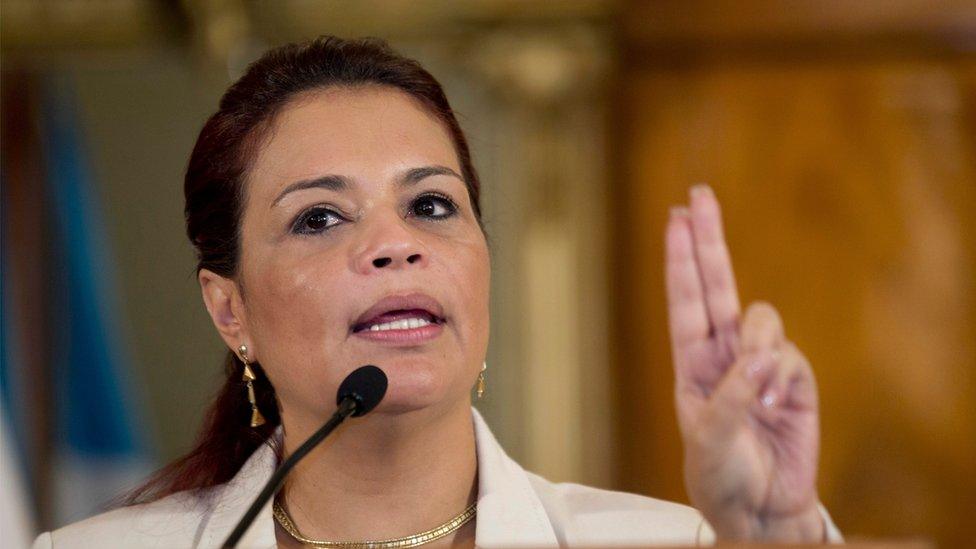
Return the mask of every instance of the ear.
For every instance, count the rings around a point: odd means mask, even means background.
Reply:
[[[253,349],[247,328],[246,315],[241,294],[235,281],[218,275],[207,269],[201,269],[198,274],[198,280],[206,307],[217,330],[229,348],[236,352],[241,344],[246,344]],[[254,361],[254,354],[249,357]]]

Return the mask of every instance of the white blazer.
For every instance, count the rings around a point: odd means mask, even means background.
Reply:
[[[714,534],[699,512],[688,506],[634,494],[604,490],[571,483],[553,483],[522,468],[504,452],[479,413],[472,408],[477,453],[479,486],[476,521],[476,546],[481,548],[675,544],[680,545],[711,544],[714,540]],[[202,494],[178,493],[154,502],[117,509],[40,535],[34,543],[34,549],[63,548],[218,548],[276,468],[276,457],[270,445],[262,445],[228,483],[204,490]],[[237,547],[268,549],[276,546],[274,521],[270,501],[258,516]],[[831,541],[841,541],[840,533],[821,506]]]

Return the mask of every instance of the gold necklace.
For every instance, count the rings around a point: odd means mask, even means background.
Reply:
[[[476,503],[471,504],[463,512],[442,525],[418,534],[403,537],[384,540],[366,541],[325,541],[306,538],[300,533],[291,518],[278,501],[274,501],[273,512],[275,518],[282,528],[296,540],[306,545],[325,548],[360,549],[396,549],[416,547],[441,538],[458,530],[476,516]]]

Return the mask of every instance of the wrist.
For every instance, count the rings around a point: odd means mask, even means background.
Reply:
[[[761,540],[770,541],[800,543],[825,543],[827,539],[827,533],[826,524],[817,504],[815,502],[804,511],[787,517],[768,518],[760,521],[762,534]]]
[[[739,516],[728,516],[709,521],[714,529],[717,539],[721,541],[755,541],[789,543],[826,543],[828,539],[826,522],[817,504],[813,503],[807,508],[795,514],[772,517],[763,515]]]

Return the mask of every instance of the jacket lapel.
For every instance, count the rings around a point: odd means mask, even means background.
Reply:
[[[199,545],[204,548],[220,547],[240,519],[271,476],[277,466],[277,458],[270,443],[264,443],[252,454],[231,481],[224,486],[217,495],[211,515],[204,528]],[[276,548],[276,543],[272,510],[272,503],[269,501],[257,516],[238,544],[238,548],[257,549]],[[271,438],[280,437],[280,427]]]
[[[476,545],[481,548],[532,546],[536,547],[559,546],[558,541],[541,501],[534,490],[525,471],[504,452],[478,411],[471,407],[478,463],[479,489],[476,522]],[[254,452],[231,481],[220,490],[200,538],[199,547],[219,547],[277,467],[275,452],[267,442]],[[270,502],[261,510],[237,547],[266,549],[276,547],[274,521]],[[279,428],[272,437],[281,437]]]
[[[479,488],[475,545],[480,548],[532,546],[536,547],[559,546],[558,540],[540,499],[534,490],[524,469],[508,456],[501,447],[478,411],[472,407],[478,462]]]

